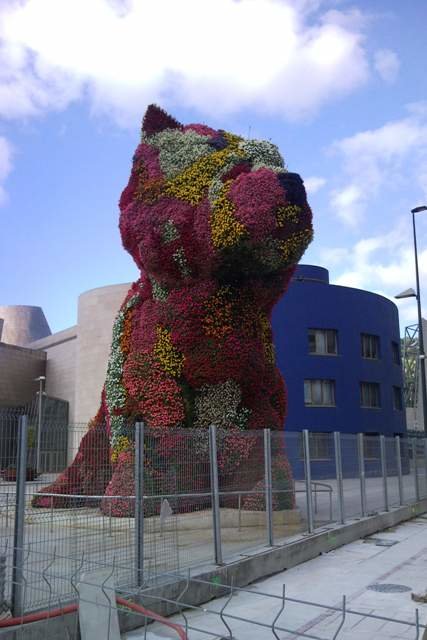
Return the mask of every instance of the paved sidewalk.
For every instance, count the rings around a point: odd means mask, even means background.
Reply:
[[[421,624],[427,625],[427,604],[415,603],[411,598],[411,592],[419,593],[427,591],[427,516],[422,516],[396,527],[355,542],[250,586],[251,593],[236,593],[224,612],[250,620],[271,624],[280,609],[281,600],[270,598],[260,593],[281,595],[285,583],[286,597],[340,607],[345,593],[348,608],[355,611],[415,622],[415,608],[419,609]],[[333,639],[342,619],[341,613],[321,609],[305,604],[287,603],[277,625],[293,632],[278,631],[278,638],[285,640],[309,636],[328,640]],[[415,627],[347,614],[344,624],[336,640],[415,640],[417,636]],[[208,631],[213,635],[189,630],[189,640],[203,640],[211,638],[230,638],[229,633],[218,615],[200,611],[194,611],[187,614],[189,625]],[[271,640],[274,636],[272,630],[244,622],[227,619],[232,631],[233,640]],[[174,632],[159,624],[150,625],[146,636],[147,640],[157,640],[177,637]],[[204,605],[207,610],[220,611],[228,599],[221,598]],[[142,629],[122,635],[125,640],[141,640],[145,637]],[[379,584],[386,588],[392,584],[397,591],[375,591],[368,587]],[[176,615],[172,620],[182,624],[182,617]],[[425,630],[421,629],[418,640],[422,639]],[[387,542],[393,546],[379,546],[378,542],[382,545]]]

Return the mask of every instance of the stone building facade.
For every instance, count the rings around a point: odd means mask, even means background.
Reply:
[[[0,344],[0,407],[24,405],[34,399],[39,384],[33,380],[41,375],[46,376],[45,391],[49,397],[64,399],[69,405],[69,421],[71,425],[79,425],[80,430],[97,411],[105,377],[114,319],[130,285],[126,283],[93,289],[80,295],[78,301],[78,320],[76,325],[52,335],[40,307],[0,307],[0,317],[5,322]]]
[[[43,351],[7,344],[0,342],[0,407],[22,407],[31,402],[34,398],[39,385],[35,379],[45,374],[46,366],[47,354]]]

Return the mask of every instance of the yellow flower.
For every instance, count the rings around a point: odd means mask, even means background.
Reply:
[[[179,377],[181,375],[185,358],[183,354],[176,349],[173,345],[171,337],[171,332],[167,329],[157,325],[156,330],[157,339],[154,348],[154,354],[160,364],[165,372],[175,377]]]
[[[275,349],[274,345],[272,341],[272,333],[270,323],[266,315],[262,311],[259,315],[259,321],[261,333],[261,340],[263,344],[265,357],[268,363],[273,364],[275,363]]]
[[[131,446],[131,442],[128,437],[124,436],[120,436],[117,441],[115,445],[111,454],[111,462],[117,462],[119,455],[123,452],[128,450]]]
[[[308,228],[293,234],[286,240],[282,242],[281,247],[284,259],[288,263],[297,261],[301,256],[307,245],[311,242],[313,235],[312,228]]]
[[[286,205],[278,208],[276,214],[277,223],[278,227],[283,227],[287,221],[295,224],[299,222],[299,215],[301,212],[301,208],[296,205]]]
[[[210,221],[212,241],[215,248],[220,249],[233,246],[238,243],[240,239],[245,233],[245,226],[234,217],[235,205],[229,200],[227,196],[232,180],[228,180],[225,184],[219,196],[213,204],[213,209]]]
[[[184,200],[194,205],[196,205],[204,198],[213,179],[222,167],[226,165],[228,159],[231,154],[237,154],[243,156],[243,152],[239,150],[238,145],[240,138],[231,134],[225,133],[224,135],[229,144],[226,148],[214,152],[197,160],[187,168],[166,183],[165,190],[166,194],[176,198]]]

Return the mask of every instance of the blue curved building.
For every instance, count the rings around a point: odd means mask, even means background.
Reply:
[[[400,349],[399,317],[396,305],[382,296],[363,290],[329,284],[329,274],[326,268],[299,264],[287,292],[275,307],[272,320],[277,363],[285,379],[288,391],[288,415],[286,421],[286,431],[300,431],[305,428],[320,435],[313,439],[313,450],[318,452],[318,459],[327,458],[332,437],[322,435],[337,431],[346,434],[364,433],[374,435],[405,435],[406,422],[402,396],[403,384]],[[376,437],[371,443],[379,443]]]

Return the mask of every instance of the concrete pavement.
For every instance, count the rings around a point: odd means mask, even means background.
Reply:
[[[264,594],[281,595],[284,583],[287,597],[339,608],[342,604],[342,596],[347,595],[347,608],[361,614],[348,613],[336,640],[406,640],[423,638],[423,629],[417,637],[415,627],[384,620],[366,618],[363,614],[373,614],[415,623],[415,611],[418,606],[421,624],[427,624],[427,604],[415,603],[410,594],[427,591],[427,516],[420,516],[410,521],[365,539],[357,541],[251,585],[248,592],[236,592],[224,612],[247,619],[247,622],[228,619],[234,640],[261,640],[274,638],[271,629],[254,625],[250,620],[270,625],[281,608],[281,600]],[[285,640],[310,636],[327,640],[333,638],[342,620],[341,612],[288,601],[277,625],[292,632],[278,631],[278,638]],[[231,637],[218,615],[204,611],[191,611],[187,613],[189,624],[205,631],[189,631],[189,640]],[[157,623],[149,627],[146,640],[157,640],[176,637],[172,631]],[[221,598],[207,604],[204,609],[219,612],[228,599]],[[136,630],[123,635],[123,640],[142,640],[145,632]],[[182,617],[174,616],[173,621],[182,623]]]

